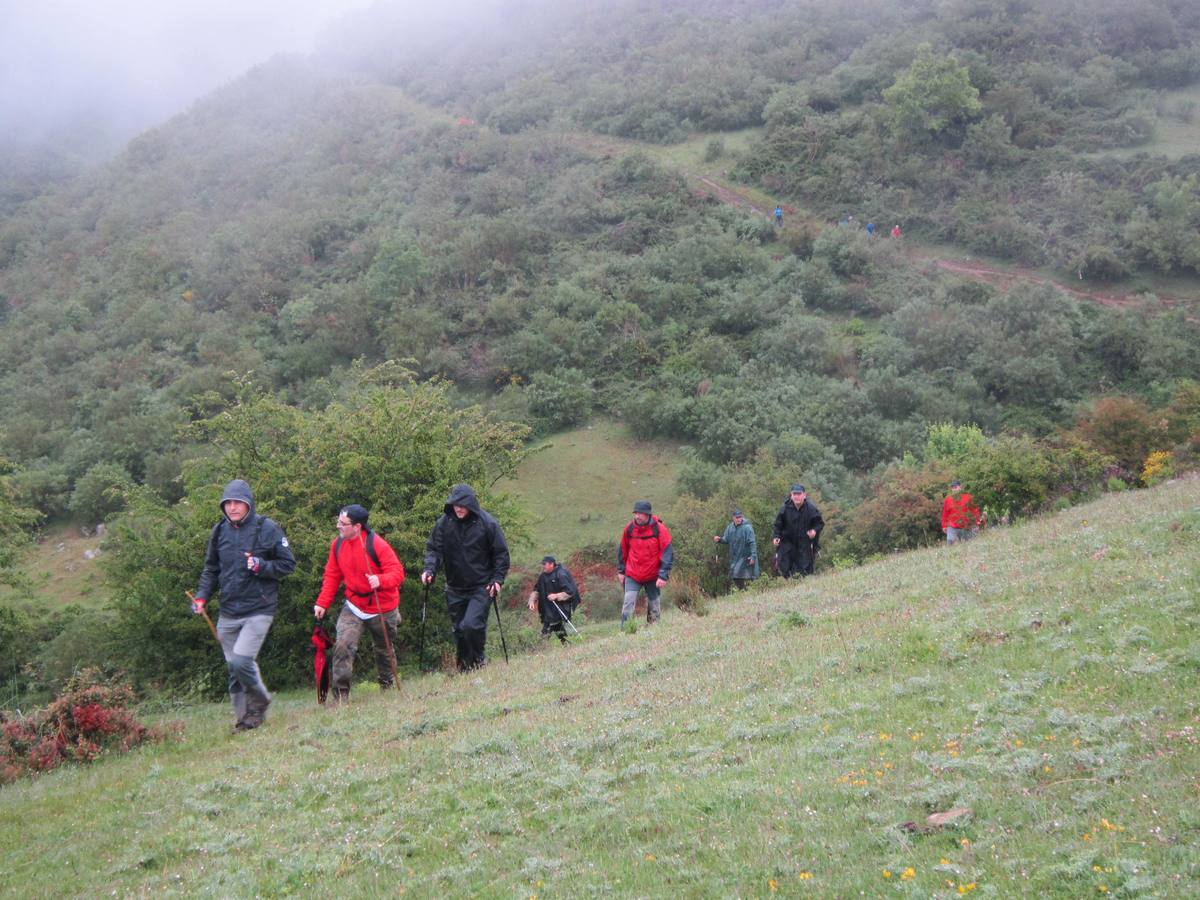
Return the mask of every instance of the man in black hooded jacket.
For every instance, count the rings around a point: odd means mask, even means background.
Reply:
[[[282,528],[272,520],[256,513],[251,488],[245,480],[235,479],[226,486],[221,499],[222,520],[212,529],[207,545],[204,564],[192,608],[198,614],[216,590],[221,594],[217,631],[229,672],[228,689],[236,717],[235,730],[246,730],[262,726],[271,697],[263,683],[256,659],[277,609],[279,580],[294,572],[296,563]]]
[[[451,490],[442,515],[437,520],[428,540],[421,579],[424,585],[431,585],[439,568],[445,567],[447,605],[457,645],[457,663],[460,671],[474,669],[486,663],[485,648],[489,606],[498,595],[509,570],[509,553],[504,534],[497,520],[482,509],[472,488],[465,484],[457,484]]]

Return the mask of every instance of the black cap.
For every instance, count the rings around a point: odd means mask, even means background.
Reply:
[[[369,514],[367,509],[358,504],[352,504],[342,508],[341,513],[347,517],[352,524],[359,524],[364,525],[367,523]]]
[[[734,509],[732,512],[732,517],[737,518],[744,518],[742,511],[739,509]]]
[[[550,555],[547,555],[542,558],[542,564],[548,563],[552,563],[556,564],[556,558]]]
[[[638,500],[633,505],[633,512],[638,513],[651,513],[652,511],[651,503],[647,500]]]
[[[802,484],[796,483],[791,486],[791,493],[806,493],[806,487]]]
[[[957,487],[961,487],[961,481],[956,479],[950,482],[950,487],[952,488]]]

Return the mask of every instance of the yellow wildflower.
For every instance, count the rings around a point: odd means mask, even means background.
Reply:
[[[800,880],[808,880],[813,878],[813,873],[806,871],[801,871],[798,876]]]
[[[959,894],[962,895],[973,891],[977,886],[975,882],[964,884],[960,884],[957,889]]]
[[[655,855],[651,853],[645,853],[645,860],[651,862],[656,861]]]
[[[778,890],[778,884],[776,879],[770,879],[768,883],[769,891],[774,892]]]
[[[887,879],[891,878],[893,873],[887,869],[883,869],[882,874],[883,878]]]
[[[916,873],[914,867],[908,867],[902,872],[900,876],[902,880],[910,880],[915,878]]]

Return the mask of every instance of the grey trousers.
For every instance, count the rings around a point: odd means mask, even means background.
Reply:
[[[238,724],[257,726],[261,724],[271,697],[261,677],[256,658],[273,621],[273,615],[257,615],[233,620],[223,615],[218,618],[217,631],[229,672],[228,690]]]

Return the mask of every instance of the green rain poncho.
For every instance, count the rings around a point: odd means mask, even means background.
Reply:
[[[730,579],[753,579],[759,576],[760,570],[755,532],[749,521],[744,518],[740,526],[730,521],[719,541],[730,546]]]

